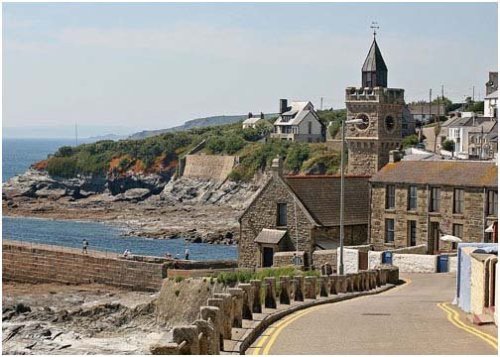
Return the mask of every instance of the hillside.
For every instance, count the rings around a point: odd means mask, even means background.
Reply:
[[[117,141],[106,140],[74,147],[65,146],[46,159],[33,165],[36,170],[46,170],[52,177],[73,178],[82,175],[96,177],[114,178],[128,176],[132,174],[158,174],[168,179],[177,167],[179,158],[203,140],[206,140],[205,152],[209,154],[221,154],[236,155],[240,157],[240,163],[230,175],[230,179],[236,181],[248,181],[258,172],[266,169],[274,157],[278,154],[285,158],[285,168],[288,173],[321,174],[329,174],[336,173],[339,165],[339,154],[328,150],[326,144],[320,143],[311,144],[272,140],[261,141],[269,129],[264,126],[254,129],[241,130],[241,123],[205,127],[165,133],[139,140],[130,139]],[[332,111],[324,111],[319,114],[325,122],[337,119],[338,115],[332,115]],[[196,125],[201,125],[201,120]]]
[[[247,115],[235,115],[231,116],[221,115],[195,119],[187,121],[182,125],[166,129],[152,130],[147,130],[132,134],[128,138],[134,140],[141,139],[166,133],[184,131],[196,128],[201,128],[205,127],[222,125],[231,124],[235,123],[240,122],[247,118]],[[276,116],[278,114],[265,114],[265,118],[269,119]]]

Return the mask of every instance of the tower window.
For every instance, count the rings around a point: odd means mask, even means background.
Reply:
[[[395,122],[393,117],[392,116],[388,116],[385,118],[385,122],[386,130],[390,132],[391,131],[393,130],[395,126]]]

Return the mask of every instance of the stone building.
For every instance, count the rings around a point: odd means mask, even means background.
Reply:
[[[273,266],[275,252],[297,251],[304,252],[305,265],[310,265],[313,251],[317,249],[331,249],[337,247],[339,242],[340,180],[339,176],[282,176],[282,160],[274,159],[271,176],[239,219],[240,225],[239,258],[239,266],[248,268]],[[369,185],[367,176],[346,176],[345,183],[345,245],[356,245],[366,243],[368,234],[369,208],[368,203]]]
[[[405,105],[403,89],[387,88],[387,68],[375,38],[362,68],[362,84],[361,88],[347,87],[345,96],[348,120],[361,118],[364,122],[354,125],[348,125],[346,129],[346,138],[349,153],[348,172],[355,175],[372,175],[381,169],[389,160],[389,151],[396,149],[400,146],[402,139],[403,112]]]
[[[308,101],[295,101],[291,102],[289,107],[287,99],[280,99],[280,111],[279,116],[274,123],[274,129],[271,138],[274,138],[284,140],[308,142],[325,142],[326,130],[325,126],[321,123],[312,103]]]
[[[402,161],[388,164],[370,179],[371,197],[370,243],[378,250],[400,248],[425,244],[429,254],[454,248],[451,244],[440,241],[441,236],[447,234],[459,237],[465,242],[497,242],[498,201],[497,197],[498,185],[497,165],[493,163],[466,161],[446,161]]]

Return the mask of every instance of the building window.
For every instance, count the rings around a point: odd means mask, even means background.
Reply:
[[[489,190],[488,193],[488,215],[494,215],[496,216],[498,212],[498,207],[497,191]]]
[[[385,219],[385,243],[393,243],[394,241],[394,219]]]
[[[408,242],[409,246],[416,246],[416,221],[413,220],[409,220],[408,223]]]
[[[386,209],[390,209],[395,208],[395,185],[387,185],[386,188]]]
[[[432,212],[439,212],[440,200],[440,189],[435,187],[432,187],[431,189],[431,193],[429,211]]]
[[[454,196],[453,213],[463,213],[464,203],[464,190],[462,189],[454,189]]]
[[[408,189],[408,210],[412,211],[417,209],[417,187],[415,186],[410,186]]]
[[[463,225],[461,224],[453,224],[453,236],[460,238],[463,238]],[[454,251],[457,247],[457,243],[453,242],[452,243],[452,248]]]
[[[312,122],[308,122],[308,134],[312,134]]]
[[[278,203],[277,208],[277,226],[287,226],[287,204],[285,203]]]

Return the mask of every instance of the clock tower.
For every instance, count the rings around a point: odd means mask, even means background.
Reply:
[[[362,123],[346,126],[346,140],[348,147],[348,173],[355,175],[372,175],[381,169],[389,160],[389,152],[396,149],[400,146],[402,138],[402,122],[404,102],[404,89],[387,88],[387,82],[388,71],[374,35],[374,39],[362,68],[362,87],[346,87],[346,96],[347,120],[356,119],[363,119]]]

